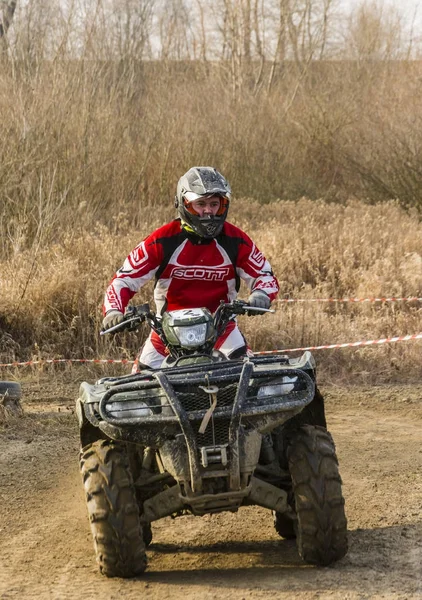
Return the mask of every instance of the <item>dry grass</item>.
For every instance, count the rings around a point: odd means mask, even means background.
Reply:
[[[269,89],[255,92],[246,79],[240,98],[234,100],[223,63],[208,64],[176,62],[172,63],[124,61],[43,61],[33,69],[24,63],[2,64],[0,79],[0,174],[2,206],[0,213],[0,254],[7,258],[27,248],[36,249],[56,242],[71,221],[75,230],[92,231],[99,222],[112,232],[122,230],[119,213],[130,215],[130,222],[141,230],[150,210],[161,210],[171,200],[178,177],[194,164],[214,164],[228,177],[238,197],[249,197],[264,203],[278,199],[319,198],[339,202],[354,196],[378,201],[398,198],[403,205],[420,206],[420,153],[422,146],[421,78],[419,62],[376,63],[315,62],[303,76],[288,61]]]
[[[210,30],[206,36],[193,12],[188,20],[176,8],[182,3],[86,3],[85,17],[62,9],[64,4],[20,2],[0,60],[0,361],[31,358],[115,356],[132,357],[138,342],[131,334],[112,341],[99,339],[100,307],[105,286],[130,249],[152,229],[172,217],[171,203],[178,177],[194,164],[213,164],[231,181],[236,197],[253,199],[234,202],[230,218],[246,229],[270,258],[281,284],[282,295],[304,298],[354,296],[422,296],[420,198],[422,136],[421,63],[413,57],[397,20],[375,3],[357,6],[350,21],[340,21],[320,10],[321,3],[301,2],[303,19],[265,21],[264,11],[253,24],[254,32],[245,26]],[[255,349],[298,347],[420,332],[420,304],[309,304],[278,305],[277,315],[256,321],[244,319],[241,323]],[[405,379],[419,374],[418,342],[319,354],[324,372],[333,379]],[[198,2],[208,16],[216,15],[215,2]],[[283,37],[285,46],[274,59],[275,42]],[[152,51],[151,39],[160,40],[161,53]],[[279,36],[282,21],[290,34]],[[241,4],[224,1],[227,10]],[[243,44],[248,35],[257,45]],[[119,25],[127,17],[125,31]]]
[[[280,282],[282,297],[298,298],[422,296],[422,257],[420,251],[422,226],[416,214],[408,213],[395,202],[371,205],[353,200],[341,205],[302,199],[297,202],[282,201],[263,205],[253,201],[237,200],[232,203],[230,220],[244,228],[267,255]],[[110,356],[132,358],[140,339],[132,333],[106,340],[99,338],[102,298],[107,283],[128,252],[154,227],[171,217],[173,210],[167,209],[162,215],[146,209],[143,226],[138,230],[126,224],[125,233],[99,226],[91,233],[66,233],[61,244],[39,249],[36,255],[30,250],[1,263],[0,318],[3,331],[0,348],[0,361],[34,358],[86,358]],[[268,350],[358,341],[421,332],[421,303],[397,303],[339,304],[316,303],[288,304],[278,303],[276,315],[257,318],[241,318],[241,326],[254,350]],[[379,382],[412,379],[420,375],[420,341],[349,350],[330,350],[317,352],[317,358],[325,377],[333,381]],[[152,283],[136,299],[139,303],[152,298]]]

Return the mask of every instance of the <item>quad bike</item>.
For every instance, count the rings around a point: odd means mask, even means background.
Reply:
[[[308,351],[298,358],[275,354],[229,360],[214,348],[215,341],[230,321],[253,310],[264,313],[266,309],[254,309],[242,301],[221,303],[214,316],[205,308],[170,311],[159,317],[146,305],[129,307],[122,322],[105,333],[134,329],[145,321],[164,341],[169,353],[159,370],[145,369],[131,375],[103,378],[93,384],[82,382],[77,405],[81,444],[80,463],[97,561],[101,572],[110,577],[135,577],[146,569],[146,548],[152,541],[151,523],[164,517],[191,514],[198,516],[225,511],[235,512],[244,505],[258,505],[272,510],[276,532],[284,538],[296,538],[299,554],[306,563],[327,566],[347,553],[347,528],[341,484],[334,442],[326,427],[323,399],[315,383],[315,361]]]

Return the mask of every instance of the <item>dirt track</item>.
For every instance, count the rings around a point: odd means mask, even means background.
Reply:
[[[76,420],[71,412],[78,385],[56,385],[24,384],[25,417],[10,420],[6,429],[0,430],[0,599],[90,599],[145,598],[149,600],[168,598],[200,599],[323,598],[347,599],[364,598],[422,598],[422,385],[417,389],[409,386],[359,389],[325,388],[329,428],[336,442],[344,488],[349,529],[349,554],[332,568],[315,568],[304,565],[298,556],[294,542],[281,540],[274,531],[270,512],[257,508],[242,509],[236,514],[222,514],[213,517],[166,519],[153,525],[154,539],[148,554],[149,566],[144,576],[137,580],[106,579],[97,572],[81,482],[77,466],[78,446]]]

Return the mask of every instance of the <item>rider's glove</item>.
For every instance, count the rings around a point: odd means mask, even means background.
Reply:
[[[103,320],[102,325],[102,331],[104,332],[111,328],[120,323],[124,320],[124,315],[120,311],[114,310],[110,310],[106,315]]]
[[[248,304],[253,307],[264,309],[269,309],[271,303],[270,299],[266,293],[260,290],[256,290],[249,296],[248,300]],[[248,311],[248,316],[252,316],[260,314],[258,311]]]

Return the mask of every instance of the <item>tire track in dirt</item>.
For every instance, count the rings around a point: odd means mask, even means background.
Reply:
[[[67,422],[53,421],[54,437],[50,440],[48,427],[29,435],[18,423],[0,438],[0,598],[4,600],[122,598],[130,600],[141,597],[153,600],[168,598],[200,599],[283,598],[316,598],[353,599],[369,598],[422,599],[422,465],[420,415],[377,405],[376,410],[342,401],[335,404],[329,402],[329,425],[337,445],[350,530],[350,552],[344,559],[330,568],[315,568],[302,564],[293,542],[279,539],[273,528],[270,512],[256,507],[244,508],[235,514],[227,513],[199,518],[188,516],[174,520],[166,519],[153,524],[154,541],[148,553],[149,567],[143,578],[134,580],[106,579],[97,572],[81,481],[77,465],[77,437],[75,428]]]

